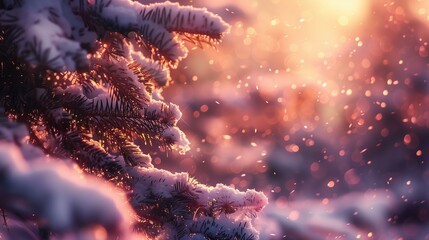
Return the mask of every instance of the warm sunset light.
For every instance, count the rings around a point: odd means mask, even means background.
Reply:
[[[429,239],[429,48],[429,0],[208,0],[146,1],[140,0],[82,1],[72,0],[0,1],[0,212],[3,224],[0,230],[0,239],[106,239],[327,240],[412,240]]]
[[[183,170],[193,169],[195,177],[211,182],[229,178],[232,187],[263,189],[272,201],[266,212],[278,227],[261,239],[331,239],[365,239],[423,239],[429,236],[427,230],[406,231],[413,226],[427,226],[429,219],[425,214],[429,209],[425,203],[428,199],[425,191],[428,173],[429,81],[428,77],[429,5],[424,1],[336,1],[332,0],[256,1],[207,1],[199,4],[208,6],[229,21],[232,27],[222,44],[209,57],[199,52],[190,52],[207,61],[186,60],[186,72],[178,70],[175,87],[179,85],[183,91],[171,88],[164,92],[185,110],[183,125],[193,144],[191,160],[183,161]],[[377,203],[377,215],[362,213]],[[279,200],[286,201],[287,208],[279,210],[274,206]],[[315,203],[323,200],[330,203],[330,210]],[[351,221],[363,221],[371,225],[347,225]],[[345,212],[347,208],[359,209],[356,214]],[[192,81],[188,73],[198,75],[198,81]],[[206,104],[210,109],[203,113],[199,108]],[[325,226],[326,218],[336,222]],[[198,117],[193,119],[192,111],[198,111]],[[289,221],[298,211],[300,217]],[[408,181],[420,183],[406,185]],[[366,198],[373,193],[375,198]],[[195,91],[191,97],[188,91]],[[198,119],[198,126],[193,124]]]

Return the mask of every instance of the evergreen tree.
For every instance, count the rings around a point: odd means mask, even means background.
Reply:
[[[175,68],[187,54],[184,40],[200,46],[218,44],[229,27],[222,19],[206,10],[168,2],[148,4],[144,1],[114,0],[2,0],[0,4],[0,95],[2,114],[0,129],[0,191],[1,195],[0,204],[5,225],[1,234],[7,238],[60,239],[68,237],[74,239],[129,239],[135,237],[166,239],[259,239],[250,221],[268,202],[262,193],[251,190],[240,192],[221,184],[211,187],[199,183],[186,173],[174,173],[154,168],[150,157],[136,141],[184,154],[190,147],[185,134],[176,126],[182,114],[176,104],[164,102],[161,92],[170,82],[169,68]],[[93,175],[110,183],[102,183],[87,175]],[[59,163],[64,161],[69,167]]]

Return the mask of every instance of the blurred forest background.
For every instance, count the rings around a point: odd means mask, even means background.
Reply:
[[[327,0],[250,0],[230,1],[186,0],[180,4],[207,8],[221,16],[232,25],[231,32],[217,48],[190,52],[190,56],[173,73],[174,85],[164,91],[164,98],[179,105],[185,116],[179,124],[192,143],[192,151],[183,157],[172,153],[153,152],[154,163],[157,167],[175,171],[186,171],[203,183],[212,184],[222,182],[242,190],[253,188],[265,192],[270,199],[270,205],[260,217],[261,239],[429,239],[429,170],[428,166],[429,148],[429,2],[424,0],[392,1],[349,0],[345,1]]]

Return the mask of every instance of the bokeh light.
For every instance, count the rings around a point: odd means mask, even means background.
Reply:
[[[166,168],[188,171],[202,182],[213,184],[223,182],[239,189],[254,188],[264,191],[270,198],[271,202],[266,214],[260,217],[272,227],[263,227],[263,239],[429,239],[429,208],[428,199],[429,169],[428,165],[429,141],[429,4],[426,0],[394,1],[351,0],[347,1],[319,0],[263,1],[259,0],[219,1],[192,1],[193,6],[204,6],[219,14],[231,24],[231,32],[217,49],[190,52],[191,56],[173,74],[174,86],[164,91],[165,98],[180,105],[184,115],[181,126],[192,142],[192,150],[185,158],[171,154],[162,161],[154,162]]]

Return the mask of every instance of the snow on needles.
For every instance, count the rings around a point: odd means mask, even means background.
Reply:
[[[1,174],[0,185],[0,192],[2,196],[0,200],[0,208],[7,209],[20,217],[30,218],[33,213],[40,224],[45,227],[60,234],[83,231],[98,225],[103,226],[108,233],[112,236],[124,237],[127,231],[127,227],[130,223],[129,214],[131,210],[125,198],[111,186],[87,176],[80,178],[76,171],[69,168],[62,164],[51,162],[46,164],[47,159],[43,158],[28,164],[24,159],[19,148],[15,145],[1,142],[0,147],[0,170]]]

